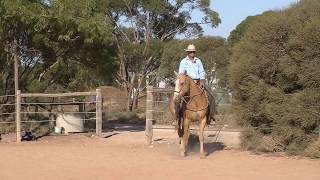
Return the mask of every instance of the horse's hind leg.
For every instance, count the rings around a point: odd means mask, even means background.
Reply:
[[[184,131],[182,141],[180,145],[181,152],[180,153],[182,157],[185,157],[187,154],[187,149],[189,134],[189,125],[190,123],[189,119],[185,118],[183,123],[183,127]]]
[[[200,149],[200,158],[206,158],[206,155],[204,151],[204,131],[206,123],[207,118],[205,116],[200,122],[199,126],[199,130],[200,134],[199,132]]]

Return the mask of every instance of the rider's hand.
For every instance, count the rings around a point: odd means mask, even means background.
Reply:
[[[200,88],[203,89],[205,88],[205,84],[204,80],[200,80]]]

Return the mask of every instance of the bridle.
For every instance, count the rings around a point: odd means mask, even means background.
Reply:
[[[192,96],[188,95],[190,96],[181,96],[180,94],[182,90],[185,85],[184,83],[183,85],[179,90],[179,91],[174,90],[175,93],[178,93],[178,98],[181,98],[184,103],[185,101],[186,105],[190,103],[194,97],[201,95],[204,93],[205,89],[202,89],[201,92]],[[203,107],[205,108],[194,110],[195,109],[190,109],[186,108],[186,109],[194,112],[203,110],[207,108],[209,105],[208,100],[206,97],[207,101],[207,106]],[[189,98],[189,100],[188,100],[185,98]],[[177,97],[175,100],[176,102]]]

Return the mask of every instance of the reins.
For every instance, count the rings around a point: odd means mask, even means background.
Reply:
[[[203,90],[199,93],[192,96],[188,95],[190,96],[181,96],[182,101],[186,103],[186,105],[187,105],[191,103],[194,97],[201,95],[205,92],[205,89],[201,89]],[[209,97],[205,96],[207,101],[207,105],[205,107],[201,109],[197,109],[197,110],[187,108],[187,106],[186,106],[186,110],[192,111],[194,112],[201,111],[207,108],[208,108],[209,104],[208,102],[208,98]],[[174,90],[176,91],[173,92],[179,93],[179,97],[180,95],[180,93],[182,88],[180,88],[179,91]],[[188,98],[190,98],[188,102],[186,99],[186,98],[190,97]],[[192,83],[194,83],[193,80]]]

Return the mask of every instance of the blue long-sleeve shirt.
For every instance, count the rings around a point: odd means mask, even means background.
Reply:
[[[188,75],[189,76],[193,79],[197,79],[204,80],[205,78],[205,73],[202,62],[201,61],[199,58],[195,57],[193,61],[191,60],[187,57],[185,57],[185,58],[181,60],[179,68],[179,74],[181,74],[185,72],[186,71]]]

